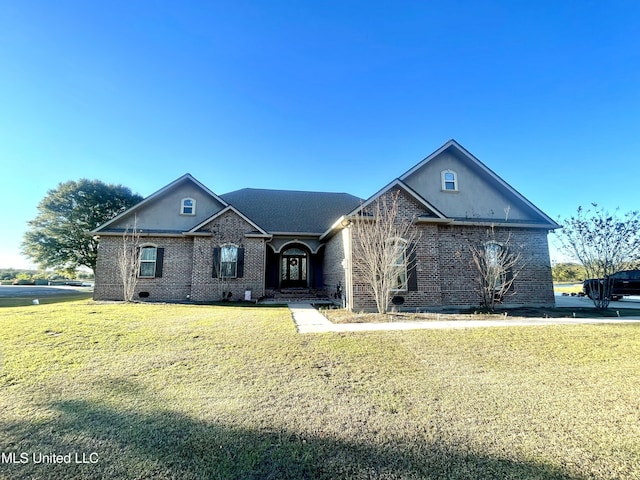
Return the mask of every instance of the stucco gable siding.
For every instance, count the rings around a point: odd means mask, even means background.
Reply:
[[[477,219],[501,221],[505,220],[505,209],[509,208],[508,220],[530,222],[538,222],[542,219],[537,213],[533,211],[519,199],[503,188],[494,180],[452,149],[444,151],[404,179],[407,184],[442,212],[449,218],[464,219]],[[454,192],[442,190],[441,172],[445,170],[452,170],[457,174],[458,190]]]
[[[222,203],[194,183],[184,182],[163,193],[151,201],[131,210],[128,215],[124,216],[111,224],[106,231],[128,228],[132,228],[135,217],[138,230],[184,232],[199,224],[224,207]],[[181,201],[185,198],[191,198],[195,200],[195,215],[181,215]]]
[[[504,222],[507,216],[505,209],[508,209],[508,220],[512,223],[550,229],[560,228],[558,224],[473,155],[454,140],[450,140],[399,178],[449,218],[466,222]],[[457,174],[458,188],[456,192],[442,190],[442,172],[446,170],[452,170]]]

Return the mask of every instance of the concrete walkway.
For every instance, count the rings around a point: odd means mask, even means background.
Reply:
[[[599,319],[577,318],[536,318],[496,320],[440,321],[426,321],[379,323],[365,323],[333,324],[309,303],[290,303],[288,307],[292,313],[293,320],[299,333],[348,332],[405,330],[424,329],[456,329],[488,327],[539,326],[545,325],[619,323],[640,323],[640,318],[613,318]]]
[[[336,325],[332,323],[315,308],[309,303],[289,303],[288,306],[292,314],[294,322],[299,333],[310,333],[331,332]]]

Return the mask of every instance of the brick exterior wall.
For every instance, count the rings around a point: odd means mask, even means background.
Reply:
[[[477,275],[469,245],[481,245],[489,240],[488,232],[490,227],[459,225],[450,226],[434,223],[419,223],[412,227],[420,233],[415,252],[416,257],[415,270],[417,278],[417,290],[396,293],[405,299],[400,309],[411,309],[448,306],[476,306],[480,304]],[[546,230],[515,228],[494,228],[495,241],[504,243],[508,241],[511,249],[520,252],[520,272],[513,285],[512,291],[504,300],[505,305],[554,305],[554,298]],[[358,239],[353,237],[352,279],[353,283],[352,302],[353,310],[372,311],[376,309],[371,286],[367,282],[358,266]],[[400,221],[404,221],[429,212],[404,193],[398,196]]]
[[[213,249],[215,241],[208,237],[195,237],[194,242],[193,273],[192,282],[192,292],[191,297],[193,301],[204,302],[220,300],[230,292],[232,300],[242,300],[246,290],[251,290],[251,296],[254,300],[264,295],[264,240],[248,238],[236,245],[244,249],[244,270],[242,278],[228,278],[224,279],[212,277],[213,267]]]
[[[265,273],[265,241],[261,238],[246,238],[245,234],[254,229],[242,219],[231,212],[228,212],[207,227],[213,231],[213,237],[195,237],[194,241],[192,289],[192,301],[217,301],[230,292],[232,300],[242,300],[246,290],[251,290],[251,295],[254,300],[264,295]],[[244,271],[242,278],[216,278],[212,277],[213,269],[213,248],[226,244],[233,244],[244,249]]]
[[[134,299],[145,300],[139,297],[139,292],[148,292],[149,296],[145,299],[152,301],[186,301],[191,293],[191,279],[192,275],[191,262],[193,255],[193,243],[190,237],[149,237],[142,237],[140,241],[142,245],[150,244],[160,248],[164,248],[163,275],[159,278],[139,278],[136,286]],[[99,245],[94,292],[94,300],[123,300],[123,288],[117,264],[118,252],[122,245],[122,238],[118,236],[101,236]]]
[[[343,232],[339,232],[328,240],[325,246],[324,256],[323,279],[324,286],[327,292],[331,295],[335,294],[339,283],[344,294],[346,286],[345,279],[345,269],[343,261],[345,258],[345,252],[343,236]]]
[[[555,302],[554,297],[546,230],[515,228],[495,228],[493,236],[489,234],[491,227],[457,226],[439,226],[440,269],[442,282],[442,305],[479,305],[478,281],[478,275],[469,246],[482,244],[494,238],[498,242],[507,244],[512,251],[520,253],[519,265],[515,268],[519,271],[511,292],[504,298],[504,303],[508,305],[551,305]]]
[[[244,299],[245,290],[251,290],[254,299],[264,295],[265,261],[265,244],[263,238],[246,238],[244,234],[254,230],[252,226],[232,212],[227,212],[205,228],[213,233],[206,236],[163,237],[144,237],[141,241],[164,249],[163,273],[162,277],[149,279],[139,278],[134,299],[145,300],[139,297],[139,292],[149,292],[148,301],[188,301],[204,302],[220,300],[223,292],[232,292],[231,300],[239,300]],[[123,300],[122,282],[119,277],[117,262],[118,251],[122,244],[121,237],[101,236],[96,271],[94,300]],[[212,277],[213,269],[213,247],[229,243],[244,248],[244,272],[242,278],[222,279]]]

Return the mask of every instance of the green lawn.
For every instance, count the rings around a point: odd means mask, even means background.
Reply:
[[[61,294],[55,294],[44,296],[38,296],[38,300],[39,304],[48,304],[64,302],[72,302],[80,300],[87,300],[93,298],[93,292],[88,290],[84,291],[78,291]],[[33,305],[34,297],[33,295],[31,296],[22,296],[6,297],[0,298],[0,308],[9,307],[13,307]]]
[[[67,479],[72,478],[200,479],[205,478],[276,479],[324,478],[529,479],[640,479],[640,327],[636,325],[599,325],[302,335],[296,334],[288,309],[280,307],[238,307],[137,304],[99,304],[86,301],[0,309],[0,454],[1,478]],[[35,464],[33,455],[70,454],[71,463]],[[25,464],[8,464],[10,452],[27,457]],[[97,463],[73,464],[77,458]]]

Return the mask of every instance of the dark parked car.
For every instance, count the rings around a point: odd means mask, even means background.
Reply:
[[[611,300],[620,300],[623,296],[634,295],[640,295],[640,270],[624,270],[611,275],[603,279],[588,279],[583,282],[583,292],[590,298],[597,297],[602,289],[602,286],[607,279],[611,283],[610,288],[610,294]]]

